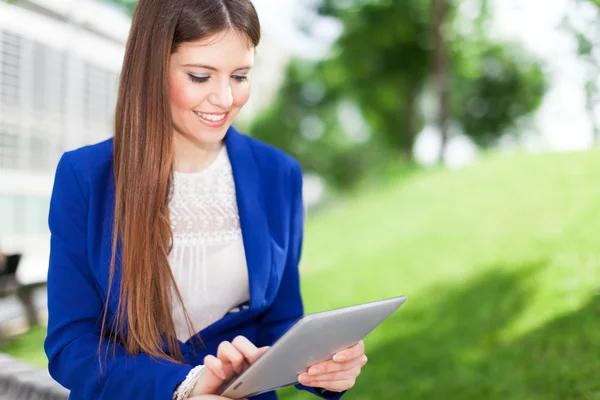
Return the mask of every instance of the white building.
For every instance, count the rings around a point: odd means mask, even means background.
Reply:
[[[116,11],[93,2],[54,0],[31,0],[7,4],[0,1],[0,244],[4,251],[17,251],[47,257],[48,235],[47,220],[49,201],[57,161],[63,152],[110,136],[117,90],[118,76],[129,25],[128,19]]]
[[[92,0],[19,0],[9,4],[0,0],[0,249],[9,252],[16,251],[38,255],[46,267],[49,242],[47,220],[49,203],[56,165],[63,152],[108,138],[113,134],[112,130],[119,74],[130,24],[130,19],[118,10]],[[247,108],[239,118],[247,120],[269,101],[282,78],[283,69],[288,60],[288,53],[279,47],[271,35],[265,31],[257,58],[253,81],[253,94]],[[41,268],[23,279],[36,279],[45,277],[46,270]]]

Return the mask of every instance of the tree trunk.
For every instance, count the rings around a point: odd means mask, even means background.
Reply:
[[[400,138],[399,148],[402,154],[405,159],[411,161],[414,159],[413,154],[413,150],[418,128],[418,96],[420,95],[422,88],[422,83],[415,80],[409,83],[407,87],[405,96],[407,101],[402,120],[403,124],[402,134]]]
[[[595,95],[597,91],[595,86],[595,82],[593,76],[586,84],[585,90],[586,94],[586,112],[593,130],[594,143],[597,145],[600,144],[600,128],[597,122],[595,112],[595,107],[596,105],[594,101]],[[596,65],[594,70],[600,70]]]
[[[433,46],[432,61],[432,71],[438,104],[437,111],[437,124],[440,130],[441,136],[441,143],[440,152],[438,156],[438,163],[442,162],[444,153],[448,140],[448,135],[450,112],[449,53],[447,37],[445,36],[444,25],[446,21],[450,7],[450,0],[434,0],[433,5],[432,32],[432,42]]]

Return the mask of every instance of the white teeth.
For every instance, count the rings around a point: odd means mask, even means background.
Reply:
[[[205,114],[197,112],[195,112],[196,114],[202,118],[210,121],[217,122],[221,121],[225,118],[226,114],[218,115]]]

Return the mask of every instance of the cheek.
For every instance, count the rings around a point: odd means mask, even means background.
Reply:
[[[248,84],[244,84],[246,85],[241,85],[237,88],[236,89],[234,93],[234,103],[236,107],[242,107],[248,102],[250,95],[251,90],[250,89],[250,85]]]
[[[172,108],[189,109],[193,108],[197,103],[197,94],[191,84],[183,79],[171,78],[169,83],[170,87],[170,99]]]

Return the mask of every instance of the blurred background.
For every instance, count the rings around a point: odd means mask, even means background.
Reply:
[[[370,361],[348,399],[600,399],[600,242],[600,79],[600,0],[254,0],[263,28],[263,40],[258,48],[251,100],[235,124],[240,130],[285,150],[301,162],[305,172],[306,236],[300,272],[307,313],[399,295],[408,295],[408,302],[365,340]],[[0,351],[44,370],[47,361],[43,351],[48,243],[47,215],[56,164],[62,152],[111,137],[119,72],[135,0],[0,0],[0,250],[8,256],[0,273]],[[306,399],[310,395],[290,389],[280,391],[284,399]]]

